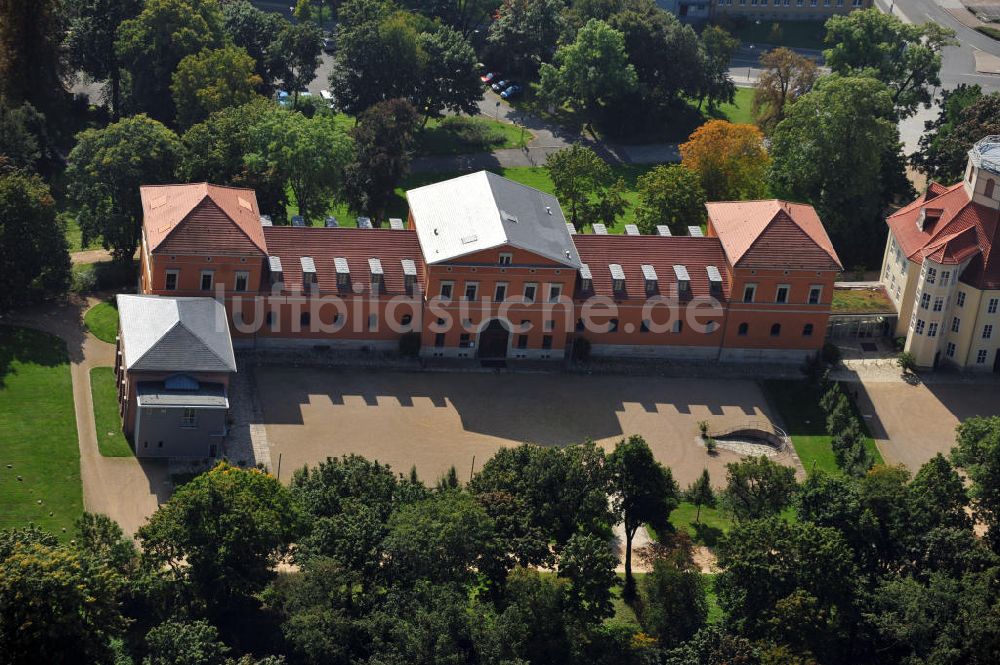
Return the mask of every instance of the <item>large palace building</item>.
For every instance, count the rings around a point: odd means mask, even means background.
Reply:
[[[888,218],[889,233],[882,269],[882,281],[899,314],[896,334],[906,338],[905,349],[913,354],[919,367],[933,367],[943,363],[972,370],[1000,372],[1000,136],[988,136],[970,149],[965,179],[949,187],[932,182],[923,195]]]
[[[254,191],[202,184],[142,187],[143,220],[140,293],[176,297],[213,296],[226,305],[235,346],[276,346],[398,348],[403,337],[427,357],[498,359],[562,359],[582,337],[595,355],[761,361],[798,361],[823,346],[835,278],[843,268],[818,216],[811,207],[776,200],[709,203],[707,228],[693,227],[682,236],[660,226],[657,235],[640,235],[631,225],[625,235],[575,232],[553,196],[484,171],[408,191],[409,220],[391,220],[391,228],[275,226],[260,214]]]

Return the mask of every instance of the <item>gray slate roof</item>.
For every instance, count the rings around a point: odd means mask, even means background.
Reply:
[[[555,197],[487,171],[482,171],[407,191],[407,197],[421,247],[426,260],[430,264],[448,261],[483,250],[509,245],[574,268],[579,268],[580,260],[558,201]]]
[[[236,365],[225,308],[221,303],[207,297],[180,298],[123,294],[117,296],[124,367],[129,370],[179,372],[236,372]]]

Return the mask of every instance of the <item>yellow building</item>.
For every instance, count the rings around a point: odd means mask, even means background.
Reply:
[[[966,176],[963,181],[948,187],[932,182],[923,196],[886,219],[890,229],[883,261],[881,279],[899,314],[896,334],[906,338],[905,350],[913,354],[919,367],[935,367],[943,363],[978,371],[1000,372],[1000,185],[1000,136],[990,136],[981,140],[970,150]]]

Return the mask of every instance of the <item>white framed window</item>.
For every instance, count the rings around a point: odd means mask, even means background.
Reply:
[[[180,427],[185,428],[197,428],[197,419],[196,410],[192,408],[184,408],[182,411],[180,421]]]
[[[779,304],[784,304],[788,303],[789,289],[789,285],[782,284],[784,285],[778,285],[776,291],[775,302]]]
[[[497,302],[504,302],[506,299],[508,284],[505,282],[499,282],[495,284],[494,301]]]
[[[754,302],[757,286],[755,283],[745,284],[743,298],[743,303],[750,303]]]
[[[915,333],[919,335],[923,335],[925,327],[925,321],[919,318],[916,323]]]
[[[165,277],[164,290],[176,290],[178,286],[179,274],[179,270],[166,270]]]
[[[478,291],[478,282],[468,281],[464,285],[464,299],[469,301],[473,301],[477,299]]]
[[[925,309],[929,308],[931,302],[931,298],[930,294],[925,293],[921,295],[920,304],[920,308]]]
[[[960,329],[960,317],[953,317],[951,329],[953,333],[958,333]]]
[[[822,285],[814,285],[810,287],[809,296],[808,300],[808,304],[813,305],[821,303],[822,289]]]
[[[549,295],[548,302],[557,302],[561,296],[562,292],[562,284],[549,284]]]
[[[937,269],[932,267],[928,267],[925,278],[928,284],[936,284],[937,273]]]
[[[537,283],[526,283],[524,286],[524,291],[523,296],[525,303],[534,303],[536,298],[537,292]]]
[[[235,273],[234,290],[238,292],[244,292],[248,290],[249,272],[243,271],[238,271]]]
[[[943,308],[944,300],[941,296],[934,299],[933,308],[932,308],[934,312],[940,312]]]
[[[992,339],[993,326],[992,324],[987,324],[983,326],[982,339]]]
[[[498,263],[502,266],[510,266],[512,263],[512,253],[500,253]]]
[[[951,271],[942,271],[941,282],[944,287],[950,284],[951,276],[952,275]]]
[[[958,291],[956,295],[956,305],[959,307],[964,307],[966,296],[964,291]]]
[[[998,304],[1000,304],[1000,299],[996,298],[991,298],[988,302],[988,306],[987,311],[989,314],[993,314],[997,312],[998,308]]]
[[[934,322],[929,324],[927,333],[928,337],[936,337],[938,330],[938,323]]]
[[[956,347],[954,343],[949,342],[946,347],[946,355],[951,358],[954,358]]]
[[[442,281],[441,284],[440,293],[440,297],[445,300],[451,300],[453,296],[454,282],[450,281]]]
[[[550,332],[555,330],[555,320],[548,319],[544,321],[543,328],[544,331]]]
[[[214,271],[206,270],[201,271],[200,288],[203,291],[211,291],[213,287],[214,277]]]
[[[977,352],[976,364],[985,364],[988,354],[986,349],[982,349]]]

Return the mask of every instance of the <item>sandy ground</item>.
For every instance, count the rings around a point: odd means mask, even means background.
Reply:
[[[355,453],[387,463],[404,475],[414,464],[422,480],[432,483],[454,465],[464,481],[499,449],[524,443],[563,446],[591,439],[609,450],[624,437],[635,433],[644,436],[659,461],[670,467],[682,488],[694,480],[707,467],[717,485],[724,481],[724,464],[740,459],[738,454],[723,450],[711,457],[698,442],[698,421],[707,419],[714,428],[768,415],[765,401],[756,383],[749,381],[689,380],[612,376],[573,376],[562,374],[523,374],[363,372],[305,368],[257,368],[256,379],[275,468],[281,459],[281,479],[287,482],[293,470],[329,457]]]

